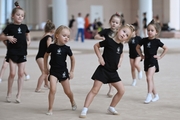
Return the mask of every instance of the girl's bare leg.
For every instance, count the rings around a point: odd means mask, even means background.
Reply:
[[[73,94],[71,90],[69,80],[68,79],[64,81],[61,81],[62,86],[65,94],[67,95],[70,100],[72,108],[72,110],[76,110],[77,108],[77,106],[75,102]]]
[[[26,70],[24,71],[25,79],[25,80],[29,80],[30,79],[30,75],[27,74]]]
[[[17,64],[18,68],[18,82],[17,80],[18,86],[18,91],[16,97],[16,102],[20,103],[20,99],[23,85],[24,79],[24,74],[25,66],[25,62],[24,62]]]
[[[18,65],[11,60],[9,60],[9,66],[10,70],[8,80],[8,86],[7,97],[6,98],[7,102],[11,102],[10,98],[12,93],[12,87],[14,80],[14,79],[16,72],[16,65]]]
[[[136,57],[134,63],[134,65],[138,72],[138,79],[142,79],[142,73],[140,65],[141,57]]]
[[[132,86],[136,86],[136,81],[137,83],[136,78],[135,63],[134,65],[135,61],[134,59],[130,59],[131,70],[132,80],[133,78],[132,85]]]
[[[110,105],[112,107],[114,107],[118,104],[122,97],[125,91],[124,87],[121,81],[114,83],[110,83],[116,88],[117,92],[113,98]]]
[[[134,59],[130,59],[131,71],[132,79],[136,79],[135,69],[135,65],[134,64],[135,60]]]
[[[113,95],[114,88],[113,87],[109,82],[108,86],[109,84],[109,90],[107,94],[108,97],[112,97]]]
[[[85,100],[84,107],[79,117],[81,118],[85,118],[88,110],[88,108],[92,102],[95,96],[96,96],[100,89],[103,83],[97,80],[94,80],[94,82],[93,86],[90,91],[87,95]]]
[[[49,102],[48,113],[45,114],[50,115],[52,115],[53,104],[54,102],[56,90],[57,82],[57,78],[51,75],[50,76],[50,88],[48,98]]]
[[[100,89],[103,83],[97,80],[94,80],[94,83],[92,88],[88,94],[85,100],[84,107],[87,107],[88,108],[92,102],[95,96],[96,96]]]
[[[2,78],[7,67],[9,63],[5,61],[7,60],[5,59],[4,59],[0,72],[0,81],[1,83]]]
[[[44,73],[44,59],[42,58],[38,58],[36,61],[38,65],[40,70],[41,70],[41,74],[39,78],[38,79],[37,87],[36,88],[35,92],[39,92],[41,88],[43,81],[46,81],[45,84],[46,85],[49,87],[47,78],[47,74]]]
[[[115,110],[115,106],[118,104],[122,97],[124,93],[125,92],[124,87],[121,81],[114,83],[111,84],[116,88],[117,92],[113,98],[110,105],[108,109],[109,112],[114,115],[118,115],[119,113]]]
[[[154,86],[153,79],[153,78],[155,71],[155,66],[150,68],[149,68],[147,72],[146,72],[147,86],[148,90],[148,94],[145,101],[143,102],[146,103],[150,103],[152,99],[152,94]]]

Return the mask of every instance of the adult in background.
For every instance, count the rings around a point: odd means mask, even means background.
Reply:
[[[146,36],[147,32],[146,34],[147,27],[147,23],[146,12],[144,12],[143,15],[143,29],[144,37],[146,37]]]
[[[89,14],[86,14],[84,21],[85,19],[85,30],[88,29],[89,25],[90,25],[89,20]]]
[[[74,25],[75,19],[74,15],[72,15],[70,21],[69,19],[69,23],[68,27],[70,28],[71,32],[71,38],[74,38],[74,33],[75,29],[74,31]]]
[[[84,42],[84,26],[85,22],[83,16],[82,18],[81,13],[78,13],[78,16],[76,20],[77,22],[77,27],[78,29],[76,37],[76,41],[78,41],[79,35],[81,35],[81,41]]]

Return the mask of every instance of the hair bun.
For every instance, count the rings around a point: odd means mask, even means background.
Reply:
[[[119,16],[121,15],[117,12],[116,11],[115,15]]]
[[[47,20],[47,23],[52,23],[51,20]]]
[[[17,7],[20,7],[18,2],[17,1],[13,4]]]

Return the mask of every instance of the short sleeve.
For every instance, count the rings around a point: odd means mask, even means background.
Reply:
[[[158,43],[160,47],[163,47],[164,45],[164,43],[163,43],[159,40],[158,39]]]
[[[46,51],[47,53],[51,53],[52,52],[53,44],[50,44]]]
[[[9,25],[7,25],[5,29],[3,31],[4,34],[7,35],[8,35],[9,31]]]
[[[100,47],[106,47],[108,43],[108,40],[106,39],[100,42],[99,43]]]
[[[103,30],[97,33],[101,36],[104,36],[106,33],[106,29]]]
[[[138,43],[143,39],[139,36],[137,36],[137,39]]]
[[[29,33],[30,32],[27,26],[28,25],[25,25],[26,29],[26,33]]]
[[[141,46],[144,44],[145,39],[144,38],[140,40],[138,44]]]
[[[70,56],[74,55],[73,54],[72,51],[68,45],[68,51],[67,52],[69,53],[66,53]]]

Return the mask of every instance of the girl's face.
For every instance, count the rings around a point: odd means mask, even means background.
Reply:
[[[61,44],[62,45],[66,44],[69,40],[70,38],[70,31],[67,29],[63,29],[60,33],[56,35],[57,43]]]
[[[114,31],[117,31],[119,29],[120,25],[120,18],[115,16],[114,16],[110,22],[111,29]]]
[[[128,40],[131,36],[132,33],[130,28],[126,27],[122,27],[124,28],[121,28],[117,34],[117,37],[119,41],[124,42]]]
[[[157,33],[157,32],[154,26],[153,25],[149,25],[147,29],[147,32],[149,39],[154,39],[156,37]]]
[[[12,17],[14,21],[15,24],[21,24],[24,19],[24,11],[22,10],[17,10],[16,12]]]

